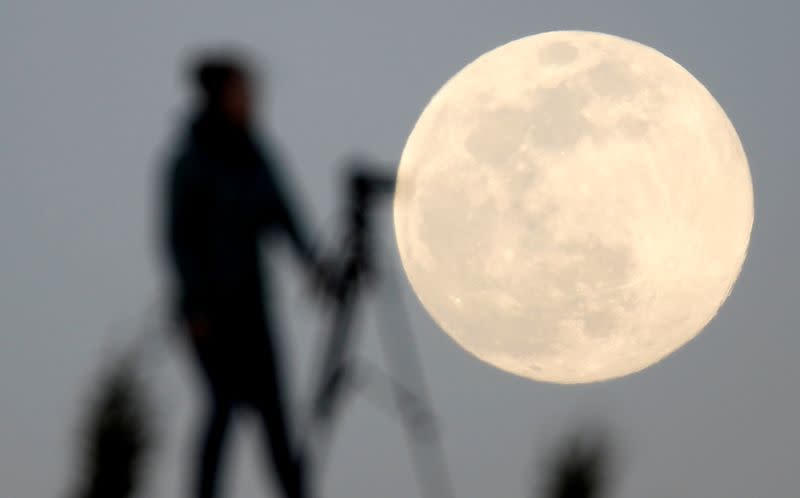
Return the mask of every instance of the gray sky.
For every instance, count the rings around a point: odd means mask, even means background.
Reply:
[[[412,125],[429,98],[448,77],[481,53],[515,38],[552,29],[586,29],[612,33],[650,45],[678,61],[708,87],[736,126],[749,157],[754,184],[756,217],[749,255],[736,288],[716,319],[695,340],[659,364],[637,375],[602,384],[570,387],[534,383],[492,369],[462,351],[436,328],[405,285],[406,301],[445,431],[446,446],[458,497],[528,497],[536,458],[574,423],[592,415],[609,422],[625,448],[618,498],[790,496],[796,494],[800,406],[792,382],[800,376],[798,322],[796,312],[799,239],[792,221],[799,205],[794,190],[800,174],[790,153],[800,107],[795,94],[800,82],[794,48],[800,45],[796,26],[800,5],[792,1],[689,0],[653,1],[385,1],[149,0],[127,2],[0,0],[0,163],[0,321],[0,479],[4,496],[60,496],[73,470],[73,426],[102,354],[137,336],[162,294],[159,263],[153,239],[160,154],[179,118],[184,94],[178,70],[187,50],[218,41],[237,41],[254,50],[270,67],[271,125],[291,159],[293,184],[319,228],[336,208],[341,158],[361,150],[383,160],[398,158]],[[415,496],[416,487],[400,430],[364,401],[355,401],[341,424],[324,481],[325,497]],[[149,496],[181,496],[192,418],[199,394],[180,348],[172,348],[154,364],[153,379],[163,405],[164,438]],[[290,332],[295,388],[304,388],[310,346],[318,336],[320,317],[307,312],[291,258],[283,252],[283,321]],[[263,488],[253,427],[238,428],[229,481],[234,496],[257,496]],[[369,340],[365,354],[380,360],[379,351]]]

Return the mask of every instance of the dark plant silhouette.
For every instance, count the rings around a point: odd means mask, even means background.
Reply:
[[[545,471],[546,478],[543,496],[547,498],[600,498],[606,495],[610,482],[612,458],[610,446],[606,434],[596,432],[579,432],[572,435],[563,446],[557,449],[547,463]]]
[[[105,374],[98,385],[95,397],[90,403],[81,425],[80,474],[77,490],[71,495],[75,498],[125,498],[135,496],[140,486],[144,461],[154,442],[154,428],[150,418],[151,412],[144,387],[136,375],[134,359],[129,357],[112,365]]]

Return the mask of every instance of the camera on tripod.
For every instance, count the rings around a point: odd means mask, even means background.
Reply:
[[[339,299],[343,299],[357,280],[372,275],[375,269],[373,262],[373,252],[370,243],[372,225],[371,220],[372,211],[377,202],[390,198],[394,191],[396,183],[390,167],[359,158],[351,160],[347,179],[348,211],[343,263],[341,271],[340,285],[337,292]]]
[[[378,172],[390,169],[361,159],[351,161],[349,179],[350,201],[352,206],[357,212],[362,213],[366,211],[371,205],[371,203],[393,193],[394,192],[395,182],[394,176],[387,173]]]

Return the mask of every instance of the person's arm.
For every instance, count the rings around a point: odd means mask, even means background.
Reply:
[[[268,201],[265,209],[270,212],[265,215],[282,230],[288,237],[291,244],[297,255],[308,267],[315,269],[318,263],[316,249],[313,245],[306,227],[303,223],[304,218],[298,204],[280,174],[280,168],[284,166],[279,156],[270,148],[264,156],[264,180]]]
[[[270,155],[264,157],[265,161],[264,176],[267,192],[265,196],[266,201],[265,214],[270,223],[277,223],[282,230],[288,237],[295,252],[303,263],[311,278],[311,286],[314,293],[331,297],[336,297],[338,292],[338,280],[335,265],[321,254],[320,248],[313,245],[305,226],[302,222],[304,218],[288,188],[282,181],[279,168],[285,166],[271,149]]]

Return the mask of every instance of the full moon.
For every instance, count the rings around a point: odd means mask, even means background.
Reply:
[[[393,207],[396,237],[403,267],[418,298],[436,323],[461,347],[481,360],[507,372],[535,380],[559,383],[587,383],[625,376],[653,365],[695,337],[713,318],[730,293],[746,256],[754,216],[752,184],[746,156],[737,134],[722,108],[704,86],[679,64],[654,49],[620,37],[591,32],[558,31],[518,39],[484,54],[459,71],[433,96],[411,131],[401,158]]]

